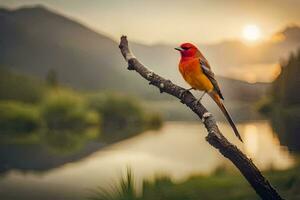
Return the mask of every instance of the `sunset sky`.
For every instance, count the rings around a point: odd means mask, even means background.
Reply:
[[[39,4],[44,5],[68,16],[76,19],[92,28],[117,40],[121,34],[126,34],[133,40],[147,44],[160,43],[178,43],[182,41],[188,41],[200,43],[214,43],[229,39],[260,40],[267,39],[271,35],[289,25],[293,24],[300,25],[300,0],[254,0],[250,1],[246,0],[191,0],[187,1],[177,0],[153,1],[133,0],[90,0],[88,1],[76,0],[0,0],[0,7],[16,8],[20,6]]]

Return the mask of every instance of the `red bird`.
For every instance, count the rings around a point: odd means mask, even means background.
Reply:
[[[198,101],[200,101],[207,92],[213,100],[214,100],[221,110],[227,119],[233,129],[236,136],[242,141],[242,139],[233,121],[225,107],[222,101],[224,99],[219,86],[217,82],[210,66],[208,62],[202,54],[197,47],[190,43],[184,43],[179,47],[174,49],[179,50],[181,57],[179,64],[179,70],[186,82],[193,88],[188,89],[191,90],[191,89],[203,91],[205,92],[203,94]]]

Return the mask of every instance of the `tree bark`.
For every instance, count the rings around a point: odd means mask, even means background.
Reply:
[[[183,88],[174,84],[169,80],[165,79],[151,71],[136,59],[130,50],[128,44],[127,37],[122,35],[119,47],[123,56],[127,62],[129,70],[134,70],[140,74],[144,78],[149,81],[149,84],[156,86],[160,91],[161,93],[164,92],[169,94],[179,99],[184,104],[188,107],[201,119],[207,129],[208,135],[205,137],[209,144],[218,149],[221,154],[225,157],[229,159],[238,169],[250,184],[252,187],[261,198],[265,200],[277,200],[282,199],[275,189],[271,185],[267,180],[261,173],[251,160],[234,145],[229,142],[223,135],[220,131],[213,116],[207,110],[201,103],[197,102],[197,100],[190,92]]]

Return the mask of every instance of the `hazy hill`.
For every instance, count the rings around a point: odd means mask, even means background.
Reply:
[[[100,34],[77,22],[45,8],[39,7],[30,7],[13,10],[0,9],[0,64],[8,67],[44,78],[50,69],[55,69],[62,83],[78,88],[92,90],[97,89],[108,90],[112,89],[132,93],[141,94],[146,97],[160,96],[166,98],[161,95],[153,95],[156,90],[146,86],[141,78],[125,70],[126,64],[120,54],[117,43],[104,35]],[[276,42],[272,41],[263,43],[254,51],[249,49],[250,47],[238,41],[232,41],[211,45],[199,45],[210,61],[216,73],[220,75],[226,75],[233,68],[242,68],[247,65],[276,62],[290,52],[295,50],[299,44],[300,27],[290,27],[279,33],[281,40]],[[180,57],[171,45],[158,45],[150,46],[133,43],[132,47],[135,53],[146,65],[151,66],[154,70],[175,82],[184,85],[177,69],[177,63]],[[251,84],[226,78],[219,78],[226,99],[231,98],[241,100],[257,99],[266,88],[266,84]],[[243,92],[238,94],[237,90]]]
[[[134,77],[122,68],[125,64],[119,52],[117,44],[109,38],[97,33],[78,23],[48,10],[42,7],[35,7],[31,8],[24,8],[12,11],[4,10],[0,10],[0,64],[18,70],[43,77],[45,77],[50,68],[57,71],[59,78],[63,83],[79,88],[89,89],[124,88],[129,85],[130,79]]]

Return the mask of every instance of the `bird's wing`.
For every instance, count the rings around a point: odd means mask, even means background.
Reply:
[[[201,67],[203,72],[208,78],[211,82],[214,87],[214,90],[219,94],[220,98],[224,100],[224,98],[222,94],[219,86],[216,79],[215,80],[215,76],[211,69],[211,68],[208,62],[205,58],[201,58],[199,59],[200,65]]]

